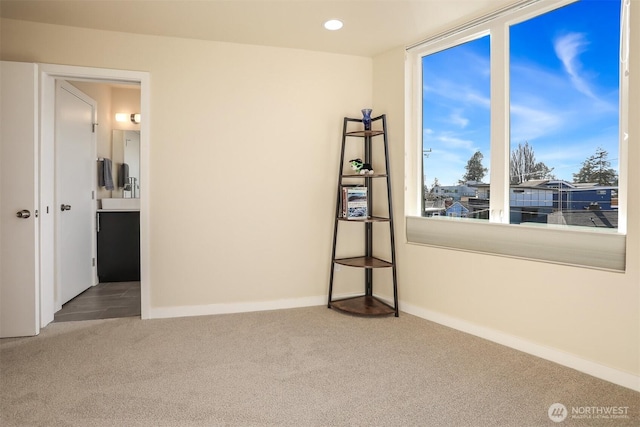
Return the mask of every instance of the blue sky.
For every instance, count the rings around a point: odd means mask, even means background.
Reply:
[[[511,149],[526,141],[533,147],[537,160],[545,163],[558,178],[572,181],[572,174],[578,172],[583,161],[601,147],[608,151],[612,168],[617,168],[618,153],[619,41],[620,0],[583,0],[514,26],[510,30]],[[464,167],[471,156],[479,149],[484,156],[483,165],[490,169],[489,129],[490,115],[489,35],[471,42],[423,58],[423,148],[431,151],[425,159],[425,182],[429,187],[437,177],[441,185],[455,185],[465,172]],[[488,173],[483,182],[490,182]]]

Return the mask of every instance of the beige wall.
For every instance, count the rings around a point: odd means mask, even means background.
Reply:
[[[342,116],[356,114],[371,103],[372,60],[368,58],[285,49],[114,33],[8,20],[2,20],[2,60],[64,64],[151,72],[150,175],[151,307],[187,306],[316,297],[326,295],[330,262],[332,224]]]
[[[403,220],[404,136],[404,49],[400,48],[374,58],[374,109],[387,111],[390,118],[392,163],[395,192],[395,212],[397,216],[399,296],[402,303],[400,308],[439,321],[471,331],[483,331],[483,335],[523,348],[533,348],[548,356],[544,349],[550,349],[558,360],[565,354],[583,367],[593,362],[603,367],[630,374],[624,382],[640,374],[640,185],[640,143],[640,75],[632,73],[630,84],[629,180],[628,209],[627,270],[623,274],[435,248],[406,243]],[[640,10],[634,10],[632,25],[631,71],[640,69],[640,38]]]

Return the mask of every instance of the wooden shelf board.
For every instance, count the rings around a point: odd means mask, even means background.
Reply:
[[[358,223],[356,222],[388,222],[391,220],[389,219],[390,218],[373,216],[374,217],[368,217],[364,219],[350,219],[342,217],[339,217],[338,220],[342,221]]]
[[[381,130],[358,130],[360,131],[356,131],[346,132],[345,135],[348,136],[354,136],[359,137],[374,136],[383,135],[385,131]]]
[[[375,257],[354,257],[350,258],[334,259],[335,263],[347,266],[363,268],[385,268],[392,267],[393,264]]]
[[[387,177],[387,174],[379,174],[376,173],[372,174],[344,174],[340,177],[345,178],[380,178]]]
[[[387,304],[372,296],[365,296],[356,297],[333,301],[330,304],[331,307],[339,310],[353,314],[369,316],[391,315],[395,313],[395,309]]]

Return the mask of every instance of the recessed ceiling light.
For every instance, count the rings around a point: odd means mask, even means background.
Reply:
[[[343,22],[339,20],[335,19],[330,19],[332,20],[329,20],[324,23],[324,27],[328,30],[334,31],[337,30],[341,29],[343,26]]]

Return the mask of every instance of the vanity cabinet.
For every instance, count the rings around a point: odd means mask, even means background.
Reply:
[[[99,282],[140,281],[140,211],[110,211],[100,210],[97,215],[97,270]]]

